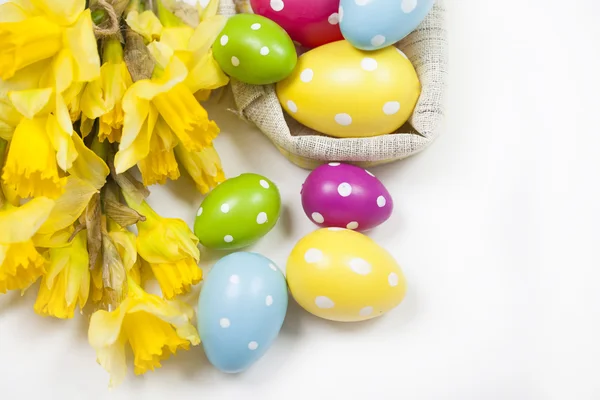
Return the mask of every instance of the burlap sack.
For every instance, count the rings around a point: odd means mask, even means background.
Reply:
[[[413,63],[421,82],[422,92],[413,114],[409,121],[395,133],[376,137],[343,139],[325,136],[300,124],[287,115],[282,109],[276,95],[274,85],[259,86],[246,84],[232,79],[231,86],[235,102],[240,116],[256,125],[290,161],[303,168],[312,169],[323,163],[330,161],[341,161],[367,167],[399,160],[415,154],[424,149],[436,139],[442,127],[444,112],[443,101],[447,75],[447,36],[445,22],[445,6],[443,0],[437,0],[436,4],[426,19],[414,32],[397,44]],[[220,0],[219,13],[226,16],[231,16],[238,12],[252,12],[246,0]]]

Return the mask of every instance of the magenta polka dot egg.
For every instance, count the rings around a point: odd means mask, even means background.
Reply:
[[[337,227],[350,229],[358,231],[367,231],[385,222],[391,215],[393,208],[393,201],[387,189],[372,173],[360,167],[342,163],[333,162],[320,166],[312,171],[304,182],[301,192],[302,204],[305,213],[314,223],[321,227]]]

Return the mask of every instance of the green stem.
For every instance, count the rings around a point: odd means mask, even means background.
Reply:
[[[147,203],[146,201],[142,201],[141,203],[137,203],[131,196],[124,191],[122,191],[123,196],[126,202],[129,207],[145,217],[146,221],[137,223],[138,228],[150,228],[155,225],[157,221],[161,218]]]

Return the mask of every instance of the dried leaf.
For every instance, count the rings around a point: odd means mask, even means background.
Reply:
[[[171,10],[175,16],[182,20],[184,23],[193,28],[195,28],[199,25],[200,21],[200,16],[197,8],[191,5],[184,2],[177,2],[172,5]]]
[[[117,184],[121,189],[126,194],[137,203],[139,204],[143,201],[150,195],[150,191],[129,172],[125,172],[121,174],[117,174],[114,167],[113,157],[109,157],[108,162],[111,173],[111,177]]]
[[[117,16],[121,17],[129,3],[129,0],[109,0],[109,2],[112,6]]]
[[[146,217],[138,213],[138,212],[119,202],[111,199],[105,199],[104,204],[105,214],[114,221],[122,227],[127,227],[146,220]]]
[[[133,81],[135,82],[142,79],[149,79],[154,71],[155,61],[146,47],[142,36],[130,29],[127,29],[125,35],[124,59]]]
[[[102,268],[102,278],[104,289],[111,302],[109,303],[119,304],[125,296],[126,280],[127,278],[125,268],[115,245],[107,232],[102,232],[102,255],[103,259]]]
[[[49,234],[63,229],[74,223],[83,213],[93,195],[99,191],[96,188],[87,182],[73,175],[67,177],[67,182],[64,193],[56,200],[56,204],[47,220],[38,231],[38,233],[45,234]]]
[[[87,247],[89,255],[89,263],[90,269],[94,268],[96,264],[96,261],[100,253],[102,245],[101,219],[102,219],[100,198],[100,194],[95,194],[90,201],[86,209],[85,217],[87,232]]]

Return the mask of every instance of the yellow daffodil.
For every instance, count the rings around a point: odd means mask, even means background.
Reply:
[[[163,118],[166,123],[176,136],[181,144],[191,151],[199,151],[211,144],[213,140],[219,133],[219,129],[215,122],[209,120],[207,112],[196,100],[191,92],[182,82],[186,79],[188,71],[183,63],[177,57],[173,57],[164,71],[157,66],[154,78],[137,81],[127,91],[123,99],[123,109],[125,113],[122,139],[117,153],[115,157],[115,168],[117,173],[121,173],[132,167],[147,156],[150,151],[151,136],[158,133],[153,130],[158,115]]]
[[[161,217],[146,203],[137,204],[126,196],[129,206],[146,217],[146,221],[137,223],[138,232],[137,243],[137,249],[140,256],[148,263],[162,290],[163,294],[169,300],[179,294],[187,293],[193,285],[197,284],[202,278],[202,271],[197,265],[200,255],[198,247],[198,240],[183,220]]]
[[[177,144],[177,139],[162,117],[159,117],[154,128],[155,132],[151,137],[149,151],[148,155],[138,163],[144,185],[149,186],[157,183],[162,184],[166,183],[167,179],[175,180],[179,178],[180,174],[173,150]]]
[[[71,175],[66,178],[66,183],[64,193],[55,201],[55,205],[46,220],[40,227],[34,240],[41,247],[58,247],[64,244],[64,238],[70,236],[72,231],[72,225],[81,215],[89,203],[93,195],[98,193],[98,189],[86,180],[81,179],[74,175]]]
[[[32,240],[33,236],[48,217],[55,203],[51,200],[40,196],[19,207],[14,207],[7,203],[0,210],[0,264],[0,293],[4,293],[8,290],[24,290],[37,280],[45,271],[46,260],[38,253]]]
[[[50,137],[47,132],[48,118],[36,118],[34,119],[23,119],[16,128],[12,138],[3,170],[2,179],[6,185],[12,187],[18,196],[23,198],[43,196],[51,198],[56,198],[62,194],[66,180],[58,167],[56,158],[57,156]]]
[[[51,316],[62,319],[66,319],[74,317],[74,311],[78,304],[81,311],[87,302],[90,290],[89,256],[87,250],[87,230],[81,230],[66,247],[48,249],[49,261],[48,269],[42,280],[34,308],[37,313],[43,316]]]
[[[141,12],[135,10],[128,13],[126,19],[127,25],[134,31],[142,36],[146,42],[151,42],[160,38],[164,28],[160,21],[154,12],[150,10],[148,10]]]
[[[186,350],[192,345],[198,345],[200,341],[197,331],[191,322],[193,311],[190,307],[179,301],[166,301],[157,296],[146,293],[133,279],[128,279],[128,294],[125,300],[113,311],[98,310],[91,317],[88,336],[90,344],[96,351],[98,363],[110,373],[110,386],[118,386],[125,377],[127,369],[126,364],[125,347],[128,343],[132,350],[134,358],[134,371],[138,376],[150,370],[161,367],[161,361],[167,359],[181,349]]]
[[[195,183],[197,188],[202,194],[206,194],[212,189],[225,180],[225,176],[221,164],[221,160],[213,145],[211,145],[198,152],[190,152],[182,146],[176,146],[175,151],[178,162],[183,166]]]
[[[13,0],[0,6],[0,74],[0,78],[9,79],[19,70],[35,63],[55,58],[59,59],[63,77],[68,76],[69,80],[81,82],[93,80],[99,73],[99,61],[90,10],[85,8],[85,0],[37,0],[33,1]],[[70,81],[60,91],[71,85]]]
[[[160,66],[165,69],[171,59],[175,54],[185,65],[189,72],[184,82],[191,92],[208,91],[227,85],[229,79],[224,73],[214,58],[211,49],[213,43],[226,24],[227,18],[221,15],[216,15],[218,6],[218,0],[212,0],[205,9],[199,11],[201,16],[199,25],[194,29],[185,25],[163,7],[159,7],[159,15],[166,26],[160,32],[159,37],[148,43],[148,49]],[[143,35],[148,36],[148,31],[139,31]]]
[[[128,87],[132,85],[132,79],[123,57],[123,48],[118,39],[109,39],[104,43],[103,58],[103,64],[101,68],[100,77],[96,80],[88,83],[83,92],[81,103],[81,107],[83,115],[81,124],[84,137],[91,131],[94,119],[99,118],[99,129],[98,136],[101,142],[107,139],[111,143],[120,141],[121,135],[121,130],[123,123],[123,112],[121,104],[122,98]]]

